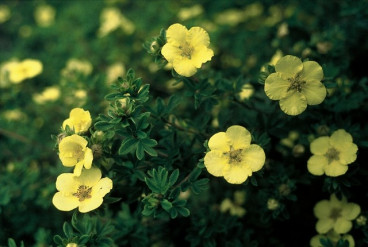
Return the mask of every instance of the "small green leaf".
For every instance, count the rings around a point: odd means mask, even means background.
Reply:
[[[10,238],[8,238],[8,247],[17,247],[16,242],[15,243],[14,239]]]
[[[136,148],[137,148],[137,146],[138,140],[134,138],[130,137],[127,137],[122,143],[118,151],[119,155],[124,155],[130,152]]]
[[[71,226],[68,222],[64,222],[63,226],[63,230],[66,237],[68,238],[72,238],[74,233],[73,234],[73,230]]]
[[[169,212],[172,207],[172,203],[170,202],[166,199],[165,199],[161,201],[161,205],[164,210],[168,212]]]
[[[136,154],[136,158],[137,156],[138,160],[142,160],[144,157],[144,147],[140,141],[137,143]]]
[[[169,184],[170,186],[174,185],[177,180],[179,176],[179,169],[175,169],[172,173],[169,178]]]
[[[106,95],[105,98],[106,100],[110,101],[123,98],[124,96],[123,94],[119,92],[120,93],[111,93]]]
[[[62,245],[63,241],[63,240],[60,235],[56,235],[53,237],[53,241],[58,245]]]
[[[116,124],[112,124],[108,122],[102,121],[98,121],[100,122],[96,122],[95,125],[94,125],[97,130],[105,131],[110,129],[114,127],[115,125]]]
[[[183,217],[187,217],[191,214],[190,213],[189,209],[188,209],[184,207],[178,207],[180,208],[176,208],[179,214],[183,216]]]

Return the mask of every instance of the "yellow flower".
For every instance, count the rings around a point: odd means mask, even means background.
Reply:
[[[75,73],[79,73],[85,76],[87,76],[92,73],[93,68],[92,64],[88,61],[86,60],[82,60],[73,58],[68,60],[65,68],[63,70],[62,68],[61,74],[66,77],[70,77],[73,78]]]
[[[109,193],[113,186],[111,179],[106,177],[101,179],[101,171],[97,168],[93,167],[88,170],[83,170],[80,176],[78,177],[71,173],[64,173],[58,176],[56,183],[56,187],[58,191],[54,196],[52,200],[53,203],[56,208],[62,211],[69,211],[74,209],[78,207],[80,212],[85,213],[93,210],[99,207],[103,202],[103,197],[108,193]]]
[[[74,243],[68,243],[66,247],[78,247],[78,244]]]
[[[353,142],[352,136],[343,129],[339,129],[334,132],[330,137],[326,136],[320,137],[311,142],[310,147],[311,153],[315,155],[309,158],[307,166],[310,173],[314,175],[321,175],[325,174],[328,176],[336,177],[342,175],[346,173],[348,169],[347,165],[355,161],[357,157],[357,153],[358,147]]]
[[[52,6],[48,5],[42,5],[37,7],[34,13],[35,20],[38,25],[42,27],[47,27],[53,24],[55,17],[56,12],[54,8]]]
[[[275,68],[276,72],[269,75],[265,81],[264,89],[267,96],[272,100],[278,100],[282,111],[289,115],[297,115],[301,113],[306,109],[307,105],[316,105],[322,103],[326,96],[326,87],[320,82],[323,77],[323,71],[321,66],[316,62],[312,61],[302,62],[298,57],[288,55],[283,57],[276,63]]]
[[[242,184],[252,173],[261,169],[265,162],[265,153],[261,147],[255,144],[251,144],[251,135],[248,130],[241,126],[235,125],[228,128],[226,132],[221,132],[217,133],[210,138],[208,144],[210,151],[204,156],[204,163],[209,173],[218,177],[223,176],[227,182],[234,184]]]
[[[13,83],[17,84],[21,82],[26,79],[35,77],[36,76],[41,73],[43,69],[43,65],[42,64],[39,60],[31,59],[26,59],[21,62],[14,62],[10,64],[7,68],[9,73],[9,80]]]
[[[223,213],[228,211],[230,214],[231,215],[239,217],[243,217],[245,215],[246,211],[241,205],[243,205],[245,201],[245,197],[246,197],[245,191],[235,191],[234,194],[234,202],[227,198],[222,201],[220,207],[220,211],[223,212]]]
[[[67,125],[68,125],[72,130],[73,128],[75,133],[79,133],[86,132],[92,124],[92,120],[89,111],[85,111],[84,109],[80,108],[75,108],[71,110],[68,120],[67,118],[63,123],[63,129],[65,129]]]
[[[33,97],[33,99],[36,103],[41,104],[52,101],[56,101],[60,96],[60,90],[58,87],[54,86],[52,87],[47,87],[43,92],[39,94],[35,94]]]
[[[184,21],[198,16],[202,14],[203,12],[203,8],[201,5],[197,4],[191,7],[187,8],[184,8],[180,9],[180,10],[177,16],[178,16],[179,20]]]
[[[82,137],[75,134],[74,135],[66,137],[60,141],[59,146],[59,157],[63,165],[67,167],[71,167],[75,166],[74,173],[76,176],[80,176],[83,166],[87,169],[91,168],[93,158],[93,154],[91,149],[87,147],[88,142]]]
[[[353,237],[349,234],[341,235],[333,231],[331,231],[326,234],[327,235],[322,235],[320,234],[313,237],[310,241],[310,246],[313,247],[323,247],[323,246],[320,241],[321,239],[330,240],[332,243],[335,247],[340,239],[345,240],[347,240],[349,243],[349,247],[353,247],[355,246],[355,242]]]
[[[4,5],[0,5],[0,23],[3,23],[10,19],[11,15],[11,12],[8,6]]]
[[[210,61],[214,54],[212,50],[208,48],[210,43],[210,39],[208,33],[203,29],[199,27],[193,27],[189,30],[184,26],[178,23],[172,25],[167,29],[166,34],[167,42],[162,48],[161,53],[165,58],[173,67],[175,71],[179,74],[183,76],[189,77],[195,74],[197,69],[201,67],[203,63]]]
[[[316,229],[318,233],[324,234],[332,230],[339,234],[343,234],[349,232],[352,227],[352,221],[359,215],[361,210],[359,205],[352,203],[347,202],[346,198],[342,198],[340,202],[333,193],[329,200],[323,200],[317,203],[314,208],[314,214],[318,219],[316,226]]]

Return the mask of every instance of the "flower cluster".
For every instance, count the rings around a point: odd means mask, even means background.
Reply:
[[[42,72],[43,68],[43,67],[42,63],[38,60],[32,59],[26,59],[20,62],[15,62],[15,61],[7,63],[5,69],[7,72],[9,81],[15,84],[17,84],[27,79],[32,78],[38,75]]]
[[[88,146],[88,141],[83,137],[77,134],[73,134],[65,137],[59,142],[59,157],[63,165],[67,167],[75,167],[73,173],[64,173],[58,176],[56,183],[56,187],[58,191],[54,196],[52,201],[56,208],[62,211],[69,211],[78,207],[79,211],[84,213],[95,209],[101,205],[103,201],[103,197],[112,190],[112,180],[108,178],[103,178],[99,168],[92,166],[93,158],[93,152]],[[70,117],[64,121],[63,126],[64,130],[67,126],[76,133],[82,133],[87,131],[91,125],[92,121],[89,111],[85,111],[80,108],[74,108],[70,113]]]
[[[187,77],[193,76],[197,71],[197,69],[201,67],[203,63],[210,61],[214,54],[212,49],[208,48],[210,43],[210,39],[208,33],[203,29],[199,27],[193,27],[189,30],[184,26],[178,23],[172,25],[167,29],[166,34],[167,43],[162,47],[161,53],[178,74]]]

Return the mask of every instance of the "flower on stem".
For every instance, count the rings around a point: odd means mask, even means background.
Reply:
[[[78,207],[80,212],[85,213],[93,210],[99,207],[103,202],[103,197],[108,193],[109,193],[113,186],[112,180],[109,178],[101,178],[102,175],[100,169],[93,167],[87,170],[83,170],[79,177],[71,173],[64,173],[58,176],[56,183],[56,187],[58,191],[54,196],[52,200],[53,203],[56,208],[62,211],[69,211],[74,209]]]
[[[219,177],[223,176],[227,182],[234,184],[240,184],[246,181],[247,178],[252,175],[252,173],[261,169],[265,162],[265,154],[263,149],[259,145],[251,144],[251,135],[249,131],[241,126],[235,125],[228,128],[226,132],[221,132],[217,133],[210,138],[208,142],[208,145],[211,151],[206,154],[204,158],[204,164],[210,174]]]
[[[289,115],[298,115],[305,111],[308,105],[316,105],[322,103],[326,96],[326,88],[321,82],[323,75],[322,67],[316,62],[312,61],[303,62],[295,56],[288,55],[283,57],[276,63],[275,68],[276,72],[271,74],[266,78],[264,88],[266,95],[272,100],[278,100],[282,111]]]
[[[361,210],[359,205],[354,203],[348,203],[344,196],[341,201],[337,199],[335,195],[331,194],[330,200],[323,200],[317,203],[314,208],[314,214],[318,219],[316,226],[317,233],[324,234],[332,230],[339,234],[343,234],[349,232],[352,227],[352,221],[359,215]]]
[[[196,73],[197,69],[201,67],[203,63],[210,61],[213,55],[214,55],[213,50],[209,49],[210,39],[208,33],[203,29],[199,27],[193,27],[189,30],[184,26],[177,23],[172,25],[167,29],[166,34],[167,43],[163,46],[161,52],[164,57],[173,67],[175,71],[179,74],[183,76],[190,77]]]
[[[61,140],[59,144],[59,157],[63,165],[67,167],[71,167],[75,166],[74,171],[74,175],[80,176],[83,166],[87,169],[90,169],[92,164],[93,158],[93,154],[91,149],[87,147],[88,142],[82,137],[78,135],[74,134],[74,135],[66,137]]]
[[[320,137],[314,140],[310,145],[310,149],[313,155],[313,156],[309,158],[307,165],[308,170],[311,174],[319,176],[325,174],[334,177],[342,175],[346,173],[348,169],[347,165],[355,161],[357,157],[357,152],[358,148],[357,145],[353,143],[352,137],[349,133],[342,129],[334,131],[331,137],[326,136]]]
[[[75,108],[71,110],[68,120],[67,118],[63,123],[63,129],[65,129],[67,125],[72,129],[74,129],[74,132],[78,134],[79,133],[85,132],[88,130],[92,123],[91,115],[90,115],[89,111],[85,111],[84,109],[80,108]]]

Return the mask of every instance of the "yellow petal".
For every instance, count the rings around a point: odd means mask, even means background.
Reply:
[[[344,218],[348,220],[355,220],[353,219],[357,218],[361,211],[361,209],[359,205],[354,203],[348,203],[343,206],[343,208],[342,213],[341,213]]]
[[[305,96],[302,94],[298,92],[293,91],[289,91],[288,95],[284,98],[279,101],[280,107],[282,111],[289,115],[296,115],[300,114],[305,110],[307,106],[307,102]]]
[[[224,132],[218,132],[209,139],[208,144],[210,150],[215,150],[219,151],[226,152],[230,151],[230,141],[226,133]]]
[[[167,29],[166,34],[166,38],[168,43],[181,44],[186,42],[186,39],[188,31],[186,27],[178,23],[172,25]]]
[[[81,213],[84,213],[89,212],[99,207],[103,202],[103,198],[102,197],[94,196],[96,197],[92,197],[81,202],[80,203],[79,208],[78,208]]]
[[[229,157],[224,155],[223,156],[223,152],[215,150],[207,153],[204,158],[204,164],[209,173],[215,176],[220,177],[218,176],[223,176],[223,171],[226,166],[229,166]]]
[[[322,235],[317,235],[313,237],[312,238],[310,241],[310,246],[313,247],[323,247],[320,241],[322,239],[328,239],[324,236]]]
[[[91,193],[92,197],[96,196],[99,197],[103,197],[108,193],[109,193],[113,186],[113,183],[111,179],[106,177],[104,178],[102,178],[96,185],[92,187],[92,191]]]
[[[194,64],[190,59],[183,57],[179,58],[177,58],[173,60],[172,64],[174,69],[178,74],[186,77],[190,77],[194,75],[197,71],[197,69]]]
[[[350,231],[352,227],[352,222],[348,220],[341,218],[339,218],[335,223],[333,228],[335,232],[341,234],[346,233]]]
[[[27,71],[27,78],[31,78],[41,73],[43,68],[43,66],[41,62],[37,60],[33,59],[26,59],[21,63],[24,69],[25,67]]]
[[[353,140],[352,136],[347,132],[343,129],[338,129],[340,130],[337,130],[331,135],[330,140],[330,144],[338,150],[341,151],[343,151],[350,146]]]
[[[202,46],[200,46],[195,48],[191,56],[191,60],[193,64],[196,68],[200,68],[202,65],[204,63],[211,60],[211,59],[214,55],[213,50],[206,48],[208,47]]]
[[[307,80],[305,81],[314,80],[321,81],[323,78],[323,72],[322,68],[317,62],[313,61],[308,61],[303,63],[303,69],[300,75],[302,80]]]
[[[345,149],[340,151],[339,156],[340,162],[343,164],[348,164],[352,163],[356,160],[357,156],[357,154],[358,148],[356,144],[352,143]]]
[[[169,63],[173,63],[174,59],[179,56],[181,56],[182,51],[178,48],[178,46],[173,45],[169,43],[166,43],[162,48],[161,53]]]
[[[86,169],[90,169],[92,164],[93,158],[93,153],[91,149],[90,148],[86,148],[84,156],[84,166]]]
[[[235,150],[242,149],[243,149],[249,146],[251,142],[251,135],[249,131],[245,128],[241,126],[237,125],[232,125],[234,126],[229,127],[226,132],[226,136],[227,136],[230,142],[230,144]]]
[[[92,187],[97,184],[100,179],[101,179],[101,174],[102,176],[100,169],[99,169],[95,167],[91,167],[90,169],[84,169],[79,177],[76,177],[76,178],[81,185],[86,185],[84,186]]]
[[[347,234],[343,235],[342,238],[343,240],[347,240],[349,243],[349,247],[355,247],[355,242],[353,237],[351,236],[353,235]]]
[[[197,27],[193,27],[189,29],[187,40],[193,47],[204,45],[202,46],[208,47],[210,43],[210,39],[208,34],[203,28]]]
[[[322,103],[326,96],[327,91],[325,87],[321,82],[317,81],[307,81],[303,86],[302,92],[306,98],[309,105],[316,105]]]
[[[63,173],[58,176],[56,182],[56,189],[64,193],[72,193],[76,191],[79,185],[77,181],[75,179],[74,174],[70,173]]]
[[[73,123],[71,119],[69,118],[65,120],[64,119],[62,126],[65,131],[67,125],[68,126],[69,126],[70,129],[73,129]]]
[[[287,55],[278,60],[278,61],[275,66],[275,71],[286,75],[289,77],[293,77],[303,69],[303,64],[301,60],[297,57],[289,55]]]
[[[321,234],[325,234],[326,233],[334,227],[334,221],[332,219],[328,218],[323,218],[325,219],[319,220],[317,222],[316,227],[316,231]]]
[[[69,211],[74,209],[79,206],[79,201],[77,197],[71,196],[66,196],[61,192],[57,192],[54,196],[52,200],[52,202],[57,209],[63,211]]]
[[[79,177],[81,174],[83,167],[84,162],[82,161],[78,162],[75,166],[74,171],[73,170],[74,176],[75,176]]]
[[[311,153],[312,153],[316,155],[322,155],[326,154],[328,150],[330,147],[329,141],[329,137],[325,136],[321,137],[320,137],[312,141],[311,145],[310,143],[310,147]]]
[[[330,213],[331,209],[330,201],[326,200],[321,200],[323,201],[319,201],[314,207],[313,211],[315,216],[319,219],[321,219],[328,218]]]
[[[223,172],[224,177],[226,181],[232,184],[240,184],[246,181],[247,178],[252,175],[252,171],[251,170],[248,166],[238,165],[228,165],[230,166],[226,166]]]
[[[328,161],[325,156],[317,155],[312,155],[314,156],[310,157],[307,163],[307,167],[309,172],[314,175],[318,176],[323,175],[325,171],[324,168],[325,167],[328,165]]]
[[[338,161],[334,160],[328,165],[324,166],[325,174],[328,176],[334,177],[342,175],[346,173],[348,169],[348,167],[347,165],[343,165]]]
[[[267,77],[265,81],[264,88],[266,94],[270,99],[275,100],[279,100],[286,97],[288,91],[287,91],[290,86],[290,82],[288,80],[284,79],[280,73],[272,73]]]
[[[265,155],[264,151],[259,145],[253,144],[243,150],[242,155],[242,162],[243,162],[249,166],[253,173],[254,172],[259,171],[263,166],[265,162]]]

